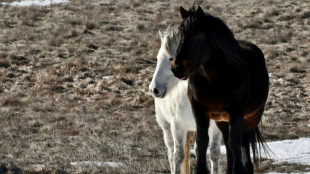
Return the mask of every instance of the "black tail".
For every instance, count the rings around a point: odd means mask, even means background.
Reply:
[[[254,164],[257,170],[258,168],[259,170],[259,166],[261,155],[262,149],[266,155],[269,156],[270,156],[269,152],[272,152],[267,145],[264,140],[260,131],[258,127],[256,127],[255,132],[254,130],[253,136],[251,140],[251,146],[253,154]]]

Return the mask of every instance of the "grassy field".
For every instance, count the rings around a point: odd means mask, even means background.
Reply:
[[[26,7],[22,8],[0,5],[0,173],[169,173],[169,166],[161,130],[155,121],[154,104],[148,89],[156,64],[156,55],[160,46],[159,29],[165,29],[170,23],[181,20],[178,10],[180,5],[189,8],[193,3],[183,0],[158,1],[150,0],[143,1],[133,0],[93,0],[89,1],[72,0],[70,4],[45,7]],[[211,1],[198,2],[204,10],[223,19],[234,33],[237,39],[250,41],[258,45],[264,52],[271,80],[270,93],[261,127],[265,139],[269,141],[310,137],[310,93],[310,80],[309,76],[310,58],[310,1],[279,0],[245,1]],[[272,172],[301,172],[310,171],[310,167],[297,164],[275,164],[269,160],[263,160],[259,173]],[[70,163],[82,161],[123,162],[123,167],[99,167],[95,165],[74,166]],[[223,156],[222,163],[225,170],[225,160]],[[11,2],[14,0],[4,0],[4,2]]]

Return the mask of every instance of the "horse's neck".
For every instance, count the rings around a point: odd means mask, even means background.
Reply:
[[[174,80],[176,80],[173,86],[169,87],[168,92],[167,90],[166,96],[162,99],[155,98],[156,104],[160,108],[162,113],[164,113],[164,116],[168,116],[175,115],[178,110],[180,110],[180,106],[190,106],[187,95],[187,91],[188,81],[183,81],[176,79]],[[186,108],[181,108],[184,109]],[[168,119],[170,118],[165,118]]]
[[[185,95],[183,94],[187,95],[188,81],[184,81],[178,80],[172,85],[174,86],[171,86],[169,92],[168,90],[167,96],[168,94],[170,98],[179,98],[180,96],[181,95]]]
[[[197,69],[193,75],[195,83],[201,83],[199,82],[206,80],[210,86],[214,85],[212,86],[215,88],[222,86],[230,85],[229,83],[233,82],[234,80],[232,79],[238,79],[243,78],[243,74],[242,69],[233,64],[227,60],[226,55],[222,52],[213,52],[208,60],[198,68]]]
[[[208,60],[208,61],[205,62],[205,65],[209,65],[208,69],[209,68],[213,67],[216,68],[220,67],[225,64],[228,64],[228,58],[227,58],[225,53],[224,52],[224,51],[217,49],[212,49],[211,54]]]
[[[219,75],[226,71],[227,71],[227,67],[229,67],[229,64],[225,55],[223,52],[217,50],[213,50],[211,54],[209,59],[203,64],[198,68],[198,73],[208,78],[208,79],[213,78],[218,78]]]

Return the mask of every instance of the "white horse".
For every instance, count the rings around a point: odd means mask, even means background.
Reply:
[[[172,174],[186,173],[186,174],[190,173],[190,160],[189,137],[189,132],[192,132],[196,130],[196,126],[190,103],[187,95],[188,81],[178,80],[172,73],[170,68],[177,45],[176,40],[176,36],[174,31],[169,31],[169,26],[167,31],[158,31],[161,39],[161,46],[157,56],[157,64],[156,69],[149,87],[149,89],[155,99],[155,103],[156,119],[163,131],[165,144],[168,149],[168,157]],[[211,170],[212,174],[219,174],[220,146],[221,134],[214,121],[210,121],[209,133],[210,141],[210,150]]]

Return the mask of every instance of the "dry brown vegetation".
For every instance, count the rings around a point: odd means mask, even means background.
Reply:
[[[0,5],[0,168],[0,172],[19,173],[170,173],[161,131],[155,120],[153,100],[147,91],[156,63],[156,55],[160,45],[157,29],[164,29],[174,21],[180,21],[178,6],[190,7],[192,3],[174,0],[168,1],[135,1],[94,0],[90,1],[74,0],[68,5],[55,5],[48,7],[26,7],[22,8]],[[202,8],[225,21],[235,34],[236,38],[250,41],[258,45],[264,51],[271,79],[270,93],[263,121],[263,135],[267,141],[304,137],[310,137],[310,121],[310,81],[309,76],[310,54],[310,1],[272,1],[268,0],[258,1],[214,1],[201,3]],[[273,171],[282,172],[296,172],[309,171],[310,167],[294,164],[274,164],[270,159],[262,162],[261,173]],[[69,163],[81,161],[123,162],[125,166],[118,168],[90,166],[73,166]],[[224,167],[225,159],[221,159]]]

